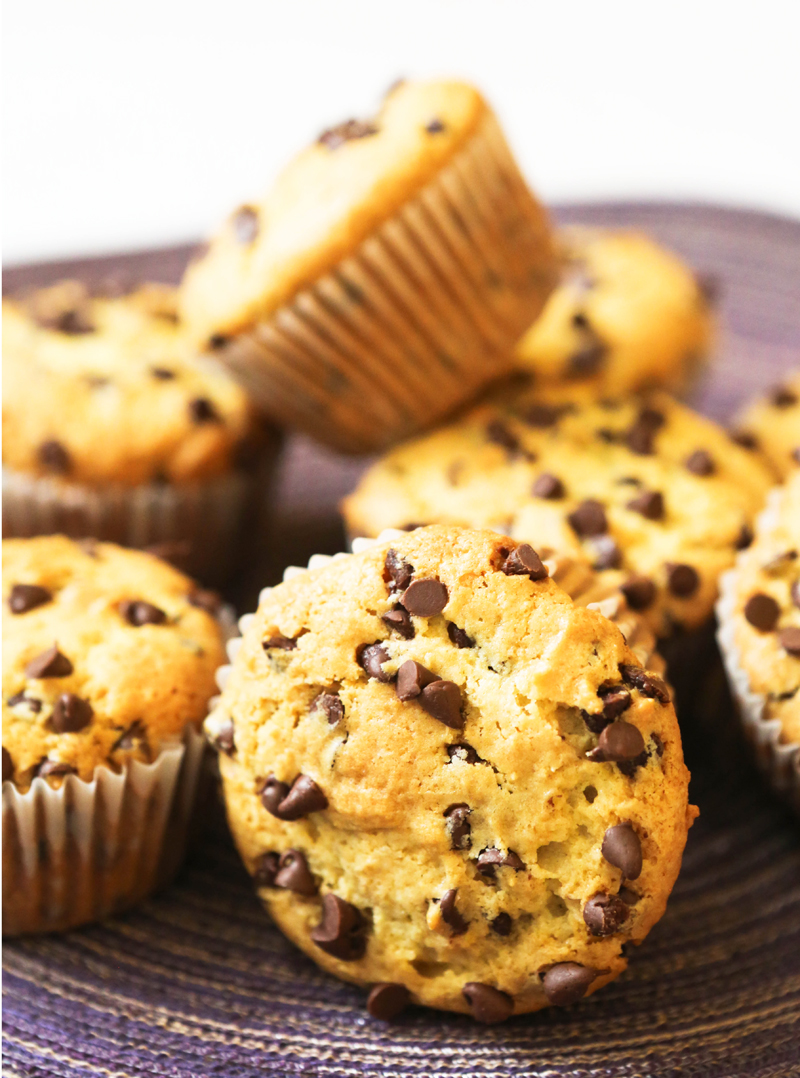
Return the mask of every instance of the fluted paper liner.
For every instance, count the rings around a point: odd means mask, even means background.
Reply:
[[[477,393],[484,384],[514,368],[513,346],[540,311],[555,281],[556,267],[546,216],[526,187],[495,119],[490,114],[447,166],[335,268],[266,319],[225,341],[216,353],[265,412],[280,422],[298,427],[332,447],[351,453],[378,450],[428,427]]]
[[[800,816],[800,743],[784,741],[781,720],[768,718],[768,697],[753,691],[749,677],[743,666],[735,638],[734,612],[736,597],[736,572],[734,568],[723,575],[720,582],[720,596],[716,609],[718,623],[717,638],[731,689],[738,705],[737,712],[743,732],[754,751],[754,758],[760,770],[774,791]],[[776,524],[782,488],[775,488],[769,495],[767,505],[758,522],[758,530],[768,530]]]

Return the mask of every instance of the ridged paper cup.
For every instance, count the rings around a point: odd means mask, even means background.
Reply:
[[[781,722],[769,715],[769,700],[765,695],[754,692],[748,675],[743,666],[735,638],[734,612],[736,599],[736,570],[732,569],[721,577],[720,596],[716,609],[718,625],[717,639],[732,692],[737,705],[736,710],[742,730],[753,751],[755,762],[772,789],[800,817],[800,743],[785,741]],[[758,531],[768,531],[776,524],[782,491],[779,487],[772,491],[757,525]]]
[[[300,428],[331,447],[348,452],[376,451],[427,428],[477,393],[486,383],[514,368],[513,345],[541,309],[555,281],[557,270],[547,217],[527,188],[494,117],[487,114],[469,140],[421,191],[358,245],[346,259],[269,316],[231,337],[222,338],[216,354],[248,391],[258,406],[279,422]]]

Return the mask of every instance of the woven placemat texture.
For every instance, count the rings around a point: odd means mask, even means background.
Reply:
[[[700,1076],[767,1078],[800,1075],[800,829],[763,787],[740,742],[711,635],[694,646],[694,663],[703,647],[703,677],[685,678],[681,718],[693,780],[691,794],[703,813],[690,834],[683,870],[662,922],[632,955],[628,973],[596,996],[567,1010],[551,1010],[486,1029],[464,1018],[411,1009],[392,1027],[367,1017],[362,992],[322,974],[275,930],[257,903],[228,837],[219,807],[176,885],[132,914],[63,936],[9,941],[4,946],[3,1074],[13,1078],[72,1078],[89,1075],[182,1078],[326,1075],[437,1078]],[[720,281],[725,329],[713,367],[693,398],[699,407],[720,419],[800,360],[800,223],[766,215],[704,206],[618,204],[563,207],[560,219],[646,228]],[[243,567],[230,593],[243,611],[252,608],[257,587],[276,580],[284,563],[302,564],[312,552],[339,549],[343,541],[334,506],[362,468],[295,437],[288,444],[264,557]],[[77,272],[90,278],[121,269],[169,279],[179,272],[189,249],[8,271],[6,289]]]

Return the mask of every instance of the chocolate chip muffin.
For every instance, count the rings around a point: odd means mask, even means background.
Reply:
[[[341,450],[360,451],[379,449],[430,425],[513,365],[512,349],[520,334],[538,313],[556,279],[557,265],[546,215],[527,188],[491,110],[476,89],[458,82],[401,82],[388,93],[377,115],[367,120],[350,120],[325,131],[290,163],[267,194],[234,212],[200,259],[188,269],[181,288],[181,309],[198,345],[208,346],[236,374],[267,413]]]
[[[767,508],[758,520],[754,543],[738,557],[736,567],[724,577],[718,609],[719,628],[718,637],[733,689],[738,699],[745,732],[756,750],[756,758],[772,785],[800,814],[800,472],[795,471],[785,486],[772,492]]]
[[[431,521],[495,529],[522,541],[532,541],[559,551],[582,551],[607,579],[623,589],[630,604],[661,638],[702,625],[713,611],[719,574],[732,564],[737,550],[749,542],[749,526],[771,483],[766,468],[713,423],[662,393],[597,399],[590,388],[543,387],[533,390],[517,387],[473,409],[460,420],[395,449],[372,466],[342,506],[350,535],[376,536],[386,527],[411,528]]]
[[[565,229],[559,235],[562,263],[561,284],[551,295],[543,311],[519,343],[516,352],[520,366],[547,380],[588,381],[607,394],[624,393],[658,385],[681,390],[695,377],[712,341],[713,325],[710,290],[678,257],[644,234],[631,231],[612,231],[573,226]]]
[[[624,942],[640,942],[664,911],[695,810],[689,806],[679,732],[667,685],[640,665],[618,628],[597,611],[576,605],[549,577],[547,566],[532,547],[489,532],[429,526],[350,556],[340,556],[263,593],[258,612],[246,620],[232,668],[225,670],[223,694],[205,727],[218,746],[230,827],[262,900],[281,929],[325,969],[371,989],[368,1006],[376,1017],[391,1018],[408,1000],[493,1022],[550,1005],[569,1005],[606,984],[625,968]]]
[[[248,496],[256,488],[255,468],[273,457],[277,438],[258,421],[241,388],[217,364],[197,359],[177,316],[174,289],[150,284],[120,296],[92,295],[79,281],[64,282],[3,303],[4,535],[21,536],[60,531],[77,536],[92,535],[138,546],[167,542],[191,545],[189,564],[204,573],[224,559],[242,521]]]
[[[56,536],[3,541],[3,916],[5,933],[62,929],[131,905],[164,879],[163,852],[170,866],[179,858],[181,829],[185,830],[202,753],[202,740],[197,733],[215,689],[214,672],[225,654],[214,594],[198,590],[190,579],[150,555],[102,543],[80,543]]]
[[[763,455],[779,479],[784,480],[800,463],[800,370],[792,375],[781,385],[773,387],[769,394],[746,409],[737,419],[734,436],[740,444]]]

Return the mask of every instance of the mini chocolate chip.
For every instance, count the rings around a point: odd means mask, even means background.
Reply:
[[[60,652],[56,644],[28,662],[25,668],[25,676],[29,678],[43,679],[52,677],[57,678],[68,676],[73,673],[73,665],[67,657]]]
[[[623,558],[622,551],[614,539],[608,535],[599,535],[588,540],[588,544],[593,556],[592,567],[597,570],[606,570],[620,568]]]
[[[277,633],[262,642],[262,646],[265,650],[276,649],[288,651],[295,650],[297,646],[297,639],[289,638],[279,633]]]
[[[404,985],[397,983],[378,983],[371,988],[367,1001],[367,1011],[374,1018],[384,1021],[390,1021],[397,1017],[408,1005],[410,1001],[410,993]]]
[[[596,762],[613,762],[633,760],[645,751],[645,744],[641,732],[633,725],[624,721],[619,721],[610,724],[603,729],[599,735],[597,747],[587,753],[587,757]]]
[[[741,430],[732,432],[730,436],[732,441],[743,448],[752,451],[758,448],[758,440],[755,435],[747,431]]]
[[[343,961],[353,961],[362,957],[366,947],[366,941],[363,935],[364,922],[361,914],[357,908],[339,896],[329,893],[324,896],[322,902],[322,921],[310,932],[310,937],[315,944],[327,953]]]
[[[518,872],[524,868],[524,864],[516,853],[510,850],[505,853],[495,847],[488,847],[481,851],[476,860],[476,870],[485,877],[494,878],[497,867],[509,867]]]
[[[635,422],[627,432],[625,437],[628,446],[631,451],[639,455],[651,455],[654,451],[654,437],[666,421],[665,416],[660,412],[651,408],[642,408]]]
[[[66,448],[56,440],[52,439],[44,442],[39,446],[38,453],[39,462],[49,471],[58,474],[67,474],[71,468],[71,458]]]
[[[518,438],[501,419],[495,418],[490,421],[487,426],[486,431],[487,440],[491,443],[495,444],[506,450],[511,455],[517,454],[520,450],[521,446]]]
[[[440,614],[448,603],[448,592],[446,586],[434,577],[424,579],[415,579],[405,591],[401,599],[402,605],[413,615],[423,617],[430,617]]]
[[[177,377],[175,371],[168,368],[160,367],[151,367],[150,372],[151,376],[158,380],[165,381],[173,380]]]
[[[2,783],[13,779],[14,770],[14,766],[12,758],[8,750],[3,745],[2,750]]]
[[[234,726],[232,719],[228,719],[219,730],[213,740],[214,747],[219,751],[231,756],[235,753]]]
[[[778,638],[781,646],[786,652],[795,657],[800,657],[800,628],[796,627],[789,627],[780,631]]]
[[[513,925],[512,917],[507,912],[500,912],[490,923],[491,930],[502,937],[507,937],[511,932]]]
[[[754,593],[747,601],[744,607],[744,615],[748,622],[761,632],[769,632],[773,630],[780,616],[780,608],[778,603],[769,595],[762,593]]]
[[[318,889],[310,870],[306,858],[302,852],[291,848],[280,856],[279,869],[274,879],[274,887],[289,890],[295,893],[307,896],[315,895]]]
[[[447,753],[450,761],[457,760],[461,761],[470,765],[475,765],[484,762],[473,747],[465,743],[450,744],[446,748]]]
[[[470,808],[464,803],[450,806],[444,813],[446,821],[446,829],[451,841],[451,849],[456,850],[469,849],[471,845],[471,826],[469,822]]]
[[[288,794],[290,789],[288,784],[279,781],[273,773],[265,779],[257,783],[256,791],[260,798],[262,804],[271,815],[281,819],[279,809],[280,804]]]
[[[393,676],[383,670],[382,664],[390,660],[390,656],[381,643],[375,643],[371,645],[361,645],[357,651],[356,658],[358,663],[369,677],[385,683],[393,680]]]
[[[658,491],[644,491],[633,499],[626,503],[626,508],[638,513],[650,520],[659,520],[663,519],[665,513],[664,500],[662,493]]]
[[[318,143],[330,150],[335,150],[348,141],[372,136],[378,132],[378,128],[373,122],[350,119],[330,129],[325,130],[318,138]]]
[[[616,895],[598,892],[589,899],[584,906],[583,917],[593,936],[608,936],[617,932],[629,916],[629,909],[625,902]]]
[[[608,526],[604,507],[602,503],[594,499],[585,499],[567,518],[569,523],[578,536],[582,538],[599,535],[606,532]]]
[[[671,698],[669,690],[665,682],[657,676],[649,673],[639,667],[627,664],[621,664],[619,668],[623,681],[628,685],[638,689],[644,696],[657,699],[661,704],[665,705],[669,703]]]
[[[557,1006],[567,1006],[578,1001],[584,997],[588,989],[597,976],[597,971],[573,962],[564,962],[552,966],[545,974],[543,978],[543,989],[550,1003]]]
[[[522,418],[529,425],[536,428],[545,429],[555,425],[558,421],[562,413],[558,408],[549,406],[544,404],[534,404],[527,411]]]
[[[155,605],[143,600],[127,600],[119,603],[119,610],[122,617],[135,627],[140,627],[146,625],[156,625],[163,624],[167,619],[166,613]]]
[[[396,632],[404,639],[413,639],[415,635],[415,629],[409,612],[399,604],[396,604],[393,609],[382,615],[381,620],[386,624],[389,629]]]
[[[43,328],[69,335],[81,335],[95,332],[95,327],[86,311],[74,307],[62,311],[52,316],[41,314],[34,316],[36,322]]]
[[[398,697],[402,702],[418,697],[426,686],[439,680],[437,676],[416,661],[408,659],[402,664],[397,672],[396,691]]]
[[[469,982],[462,987],[462,994],[469,1004],[472,1015],[477,1020],[485,1024],[495,1024],[505,1021],[513,1013],[514,1005],[513,997],[489,985],[478,982]]]
[[[198,397],[189,402],[189,410],[191,418],[194,422],[200,424],[208,422],[222,422],[221,416],[211,401],[206,398]]]
[[[753,531],[746,522],[741,527],[734,543],[735,549],[740,550],[746,549],[752,544],[754,536]]]
[[[412,566],[400,557],[394,549],[390,548],[386,554],[384,564],[384,580],[392,582],[396,590],[405,590],[411,581],[414,571]]]
[[[344,718],[344,706],[339,696],[335,694],[322,692],[316,696],[312,702],[310,710],[322,712],[330,725],[335,725]]]
[[[713,474],[715,470],[715,466],[712,456],[705,450],[701,449],[697,449],[686,459],[685,466],[689,471],[698,476],[704,477]]]
[[[629,605],[633,611],[642,611],[651,606],[656,596],[656,587],[653,581],[642,575],[632,575],[619,587]]]
[[[261,855],[257,860],[253,876],[254,883],[258,886],[267,887],[272,887],[275,883],[275,878],[279,869],[280,858],[278,852],[268,852]]]
[[[51,592],[47,589],[38,585],[20,584],[15,584],[11,590],[8,601],[9,610],[14,614],[23,614],[51,601],[53,597]]]
[[[308,776],[301,774],[296,777],[288,793],[280,802],[274,815],[283,820],[292,821],[300,819],[314,812],[325,810],[328,806],[328,799],[316,782]]]
[[[252,243],[257,237],[259,230],[259,218],[258,211],[252,207],[246,205],[239,208],[232,217],[232,225],[236,239],[239,243],[244,245]]]
[[[215,333],[210,336],[208,340],[208,347],[213,351],[217,351],[223,349],[230,342],[230,337],[220,333]]]
[[[668,563],[666,567],[668,588],[676,597],[687,598],[695,594],[700,585],[700,577],[692,565]]]
[[[790,389],[783,386],[779,386],[774,389],[770,396],[770,402],[774,407],[783,409],[794,406],[798,403],[798,396]]]
[[[445,129],[445,125],[440,119],[434,118],[426,125],[425,129],[428,133],[433,134],[442,133]]]
[[[532,489],[532,494],[537,497],[550,500],[556,500],[564,497],[566,492],[563,482],[556,476],[549,473],[544,473],[535,480]]]
[[[447,890],[441,898],[439,903],[442,919],[447,926],[450,927],[454,936],[463,934],[467,931],[468,923],[456,908],[457,888]]]
[[[51,777],[65,776],[69,774],[77,774],[77,769],[73,766],[66,763],[45,759],[36,767],[35,775],[42,778]]]
[[[459,649],[467,648],[471,648],[475,646],[475,641],[467,634],[465,630],[459,627],[454,622],[448,622],[447,625],[448,636],[451,642]]]
[[[597,372],[604,360],[607,353],[607,347],[601,340],[593,340],[584,345],[569,356],[564,377],[573,378],[587,377]]]
[[[462,729],[465,721],[461,711],[461,696],[460,689],[452,681],[444,680],[437,680],[424,687],[419,697],[419,701],[424,710],[430,715],[447,726],[454,729]]]
[[[196,588],[187,597],[189,604],[205,611],[213,616],[218,613],[222,604],[221,596],[216,592],[211,590]]]
[[[610,720],[615,719],[632,705],[632,698],[630,692],[621,685],[615,685],[601,686],[598,691],[598,695],[603,702],[603,715]]]
[[[51,720],[54,730],[59,733],[76,732],[86,727],[91,721],[94,713],[90,703],[86,700],[72,693],[64,693],[59,696],[54,707]]]
[[[528,575],[532,581],[538,581],[548,577],[548,571],[538,554],[529,544],[523,543],[510,552],[501,566],[501,571],[506,575]]]
[[[611,827],[606,830],[602,843],[601,852],[604,859],[609,863],[620,870],[624,878],[630,880],[637,879],[641,873],[643,860],[640,839],[630,822],[625,822]]]

